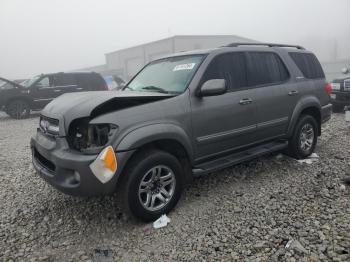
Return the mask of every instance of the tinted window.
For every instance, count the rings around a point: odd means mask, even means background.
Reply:
[[[93,90],[89,87],[91,87],[91,81],[88,74],[79,74],[77,75],[76,76],[78,80],[79,86],[79,87],[84,89],[87,90]]]
[[[77,85],[77,82],[75,76],[72,74],[63,74],[59,75],[55,75],[54,77],[54,81],[56,86],[64,86]]]
[[[104,86],[106,85],[104,79],[97,74],[87,74],[84,76],[83,74],[82,77],[86,79],[84,80],[89,82],[89,84],[87,85],[89,85],[91,90],[101,90],[106,88]]]
[[[290,52],[289,54],[304,76],[306,78],[313,79],[324,78],[325,76],[321,66],[318,60],[314,54],[308,53],[302,53]]]
[[[205,73],[202,81],[203,83],[208,80],[215,79],[225,79],[227,83],[229,91],[230,90],[238,89],[247,86],[246,60],[244,53],[236,52],[235,53],[231,53],[220,55],[214,58],[208,67]]]
[[[289,73],[287,69],[278,55],[274,53],[266,52],[248,52],[248,82],[249,86],[254,86],[270,84],[279,83],[285,81],[289,78]]]

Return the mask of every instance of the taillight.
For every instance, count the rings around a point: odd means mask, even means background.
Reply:
[[[332,90],[332,88],[330,83],[327,83],[325,87],[325,90],[328,96],[329,95],[330,97]]]

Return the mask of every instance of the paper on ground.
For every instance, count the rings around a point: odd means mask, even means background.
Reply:
[[[164,227],[171,221],[170,218],[168,218],[165,214],[163,215],[153,223],[153,227],[156,229]]]
[[[350,111],[346,111],[345,114],[345,120],[348,122],[350,122]]]
[[[304,164],[302,163],[311,164],[315,162],[318,161],[319,157],[316,153],[312,153],[308,158],[304,159],[297,160],[299,163]]]

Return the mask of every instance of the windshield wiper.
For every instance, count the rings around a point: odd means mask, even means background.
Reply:
[[[130,91],[134,91],[134,89],[132,89],[132,88],[128,86],[124,86],[123,88],[122,86],[122,91],[126,90],[127,89],[132,90]]]
[[[162,93],[164,93],[168,94],[170,92],[168,92],[164,89],[159,87],[153,86],[145,86],[147,87],[142,87],[142,89],[147,90],[154,91]]]

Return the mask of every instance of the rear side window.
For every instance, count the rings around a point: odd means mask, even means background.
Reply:
[[[79,82],[79,87],[84,89],[85,90],[91,90],[90,84],[91,86],[91,81],[89,75],[87,74],[77,74],[78,84]]]
[[[99,75],[94,73],[92,74],[87,74],[86,77],[88,79],[90,88],[92,90],[102,90],[106,89],[105,86],[106,85],[105,80]]]
[[[286,81],[289,77],[289,73],[286,67],[278,55],[274,53],[268,52],[248,52],[248,86],[256,86],[263,85],[280,83]]]
[[[323,71],[321,65],[315,55],[310,53],[304,53],[290,52],[289,54],[292,59],[303,74],[305,78],[312,79],[326,78]]]
[[[91,73],[84,73],[78,75],[79,86],[85,90],[101,90],[102,88],[103,82],[102,84],[99,76]]]
[[[54,81],[56,86],[70,86],[77,85],[77,81],[74,75],[72,74],[63,74],[59,75],[55,75],[54,77]]]
[[[247,85],[247,75],[245,54],[241,52],[236,52],[232,53],[229,53],[217,56],[213,60],[209,65],[203,77],[202,83],[208,80],[215,79],[225,79],[227,83],[229,90],[233,90],[248,86]]]

